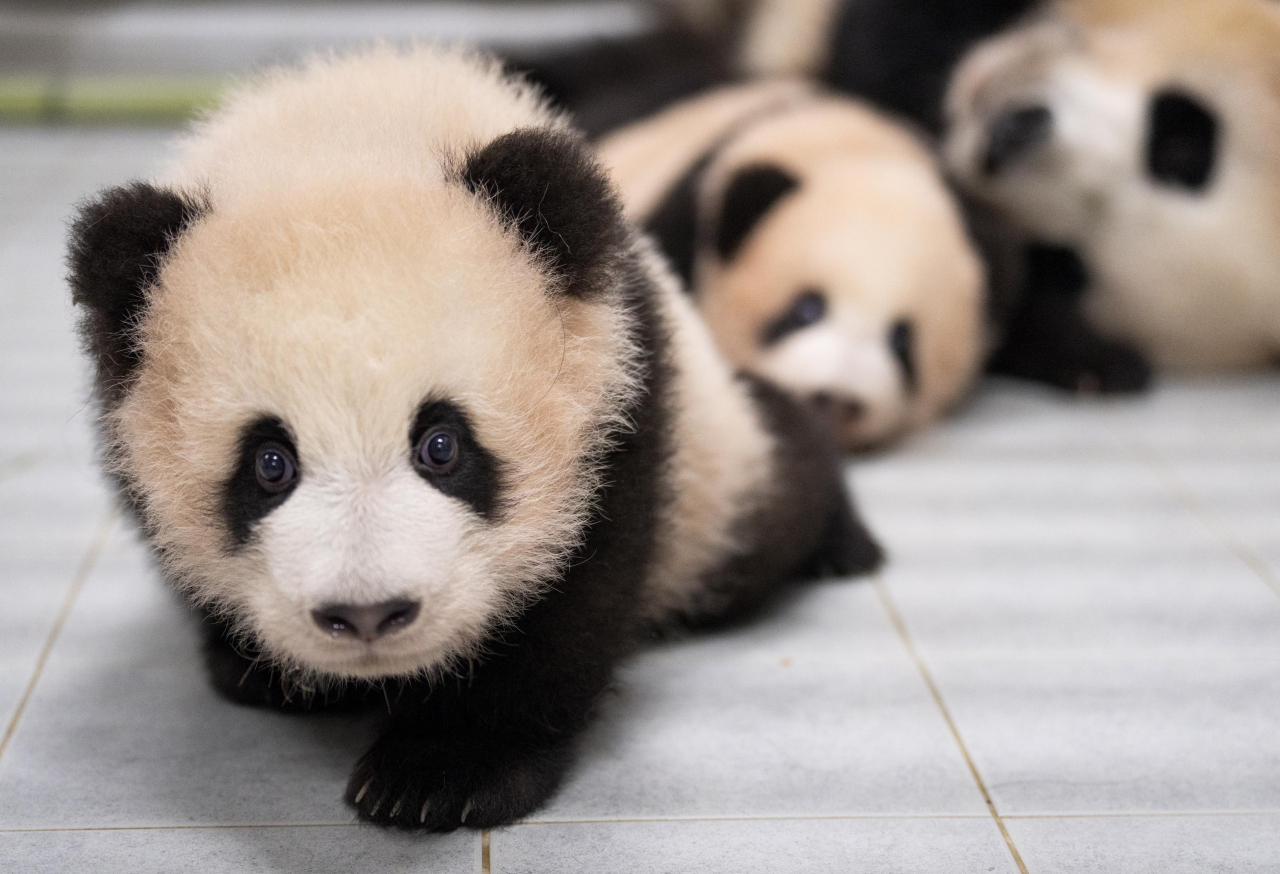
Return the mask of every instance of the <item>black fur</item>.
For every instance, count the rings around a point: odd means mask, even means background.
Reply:
[[[685,289],[691,293],[695,291],[694,274],[699,244],[699,208],[701,189],[707,170],[718,155],[723,144],[718,144],[692,164],[673,186],[645,222],[644,229],[656,242],[676,274],[682,281]]]
[[[782,201],[800,188],[801,182],[794,174],[774,165],[756,165],[742,168],[736,171],[725,191],[716,232],[716,250],[721,260],[728,262],[735,256],[761,221]]]
[[[70,232],[69,277],[74,303],[85,308],[78,325],[85,350],[96,366],[96,384],[104,402],[112,406],[122,398],[144,355],[136,340],[136,326],[146,307],[148,287],[155,281],[160,264],[176,237],[205,210],[175,193],[142,182],[106,190],[95,199],[81,205]]]
[[[296,445],[285,424],[278,417],[262,415],[243,428],[238,444],[235,468],[223,486],[221,507],[224,524],[230,536],[232,549],[241,549],[250,541],[255,524],[286,502],[294,489],[275,494],[267,492],[258,484],[256,471],[257,449],[268,443],[282,446],[290,452],[298,465],[298,477],[302,476],[302,461],[298,455]]]
[[[626,411],[635,424],[634,432],[623,434],[606,458],[597,508],[583,544],[576,550],[563,577],[515,621],[511,629],[488,642],[486,656],[465,677],[429,686],[422,682],[407,683],[391,695],[392,710],[381,737],[355,767],[346,795],[364,820],[405,827],[448,831],[464,824],[484,828],[509,822],[531,812],[555,790],[569,761],[573,738],[586,724],[598,697],[609,684],[614,666],[638,640],[639,600],[652,555],[656,526],[666,499],[656,475],[668,461],[669,444],[667,336],[656,315],[649,281],[635,263],[627,265],[628,304],[639,318],[646,396]]]
[[[870,100],[879,106],[909,118],[935,136],[943,131],[943,101],[952,71],[973,44],[999,32],[1036,7],[1042,0],[843,0],[832,34],[829,65],[824,78],[835,88]]]
[[[779,582],[819,576],[849,576],[869,573],[881,565],[885,555],[859,518],[844,483],[842,457],[830,429],[822,425],[811,410],[771,384],[754,377],[742,375],[769,431],[776,437],[774,489],[739,525],[738,533],[741,543],[753,544],[750,550],[733,555],[707,578],[707,596],[684,619],[691,626],[711,626],[737,621],[753,612],[779,590]]]
[[[572,113],[576,127],[594,138],[629,122],[648,116],[675,101],[733,79],[729,40],[706,37],[678,26],[670,26],[638,37],[596,41],[537,57],[511,58],[507,66],[538,83],[559,107]]]
[[[1114,393],[1142,391],[1148,387],[1152,379],[1151,367],[1142,355],[1130,344],[1101,336],[1086,320],[1080,304],[1090,281],[1086,267],[1074,250],[1034,244],[1027,252],[1026,285],[1011,313],[1005,338],[988,365],[992,372],[1040,381],[1072,391]]]
[[[1146,167],[1153,180],[1160,184],[1199,193],[1209,187],[1216,167],[1220,124],[1217,117],[1199,98],[1178,89],[1168,89],[1155,94],[1151,101],[1148,123],[1148,137],[1146,149]]]
[[[546,129],[526,129],[503,135],[467,156],[460,175],[469,189],[488,198],[505,222],[516,231],[527,244],[545,258],[550,270],[562,281],[564,293],[583,298],[604,287],[608,263],[625,244],[628,233],[614,189],[585,144],[577,135]]]
[[[447,427],[457,441],[459,452],[457,465],[445,475],[433,474],[419,467],[419,475],[442,493],[465,502],[476,513],[487,520],[493,521],[501,512],[503,489],[503,467],[500,461],[476,439],[468,416],[457,404],[443,400],[434,400],[423,403],[416,415],[409,432],[410,453],[415,453],[421,440],[432,427]]]

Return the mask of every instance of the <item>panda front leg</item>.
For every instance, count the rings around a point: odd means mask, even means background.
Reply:
[[[413,681],[389,693],[392,708],[381,734],[357,764],[348,783],[346,798],[363,820],[402,828],[450,831],[462,826],[485,828],[512,822],[534,811],[554,793],[572,759],[574,740],[587,725],[598,699],[611,682],[615,665],[639,642],[639,591],[647,563],[642,556],[610,555],[609,547],[597,538],[592,542],[602,550],[595,558],[572,568],[551,593],[530,607],[512,628],[486,646],[486,656],[472,673],[431,682]]]
[[[1070,391],[1085,393],[1132,393],[1148,389],[1153,377],[1151,366],[1140,351],[1128,343],[1102,336],[1087,320],[1081,305],[1090,280],[1083,263],[1072,250],[1039,245],[1030,247],[1027,258],[1027,278],[1019,298],[1009,317],[1002,342],[987,366],[990,372],[1041,382]]]

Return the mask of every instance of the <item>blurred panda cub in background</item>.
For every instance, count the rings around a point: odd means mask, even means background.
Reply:
[[[1070,386],[1076,380],[1101,389],[1142,387],[1146,377],[1122,349],[1129,344],[1163,369],[1200,371],[1269,367],[1280,362],[1280,4],[1269,0],[794,0],[755,0],[738,41],[738,64],[755,73],[806,72],[913,120],[939,137],[946,164],[966,192],[994,213],[1005,234],[1028,241],[1028,255],[1013,271],[1020,301],[1008,328],[1011,344],[996,357],[996,368]]]
[[[1171,371],[1258,368],[1280,364],[1280,4],[1252,0],[1074,0],[1044,19],[979,45],[957,70],[947,99],[948,134],[943,148],[949,165],[968,190],[1004,211],[1035,237],[1077,250],[1091,277],[1084,307],[1091,322],[1108,334],[1130,341]]]
[[[853,512],[827,432],[767,383],[733,376],[690,304],[625,222],[611,185],[585,145],[532,89],[466,52],[384,49],[269,74],[233,95],[188,138],[175,165],[159,181],[110,190],[84,205],[71,237],[71,280],[86,348],[96,365],[104,461],[172,582],[209,616],[208,661],[216,687],[235,701],[304,710],[358,704],[373,690],[386,722],[352,774],[346,797],[366,821],[433,830],[501,825],[531,812],[554,791],[596,700],[646,624],[711,623],[750,609],[786,579],[827,570],[849,574],[875,567],[881,554]]]
[[[721,349],[734,364],[786,388],[833,421],[847,449],[872,447],[927,424],[960,400],[977,375],[985,352],[982,265],[931,155],[912,135],[861,105],[788,80],[716,89],[612,134],[600,143],[600,155],[620,186],[627,212],[652,234],[688,286]]]

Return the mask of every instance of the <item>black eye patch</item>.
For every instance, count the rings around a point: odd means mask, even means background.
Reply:
[[[818,323],[826,317],[828,307],[825,295],[816,289],[807,289],[798,296],[785,313],[766,326],[760,339],[763,346],[774,345],[790,335]]]
[[[418,409],[409,431],[409,447],[415,470],[427,482],[444,494],[464,502],[478,515],[491,522],[502,510],[503,475],[500,461],[477,440],[469,419],[458,405],[446,400],[428,400]],[[452,446],[452,455],[447,466],[422,463],[424,438],[446,435]],[[441,445],[426,447],[428,459],[432,451],[441,451]]]
[[[234,548],[239,549],[246,545],[251,538],[255,524],[288,500],[302,474],[295,442],[280,418],[263,415],[245,427],[238,442],[235,469],[222,488],[222,514]],[[260,450],[265,447],[282,450],[297,469],[291,485],[278,491],[265,489],[260,479]]]
[[[902,319],[894,323],[890,330],[887,340],[890,349],[902,372],[904,384],[910,394],[918,391],[918,374],[916,362],[914,325],[910,320]]]
[[[1183,91],[1168,89],[1153,96],[1149,113],[1146,164],[1150,176],[1159,184],[1195,192],[1202,191],[1210,184],[1217,161],[1220,126],[1217,116],[1197,98]]]
[[[800,187],[800,181],[787,171],[773,165],[760,165],[739,170],[727,187],[716,234],[716,249],[721,259],[727,261],[734,257],[759,223],[778,203]]]

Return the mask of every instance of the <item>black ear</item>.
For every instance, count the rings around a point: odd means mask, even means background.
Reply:
[[[694,271],[698,248],[700,190],[707,170],[719,151],[717,147],[699,158],[671,188],[645,223],[645,231],[654,239],[688,292],[694,293]]]
[[[739,170],[730,182],[725,193],[716,235],[716,247],[721,259],[727,261],[735,255],[762,219],[783,199],[799,188],[800,182],[795,176],[774,165],[758,165]]]
[[[136,325],[146,305],[146,290],[155,279],[161,260],[185,226],[200,216],[201,208],[174,193],[143,182],[107,190],[95,199],[82,205],[71,229],[69,263],[73,302],[85,308],[79,324],[84,346],[96,363],[98,387],[108,401],[117,401],[143,357],[135,341]]]
[[[467,156],[461,175],[469,190],[487,197],[508,224],[535,250],[544,256],[552,271],[563,281],[565,293],[582,298],[599,288],[601,274],[625,248],[629,237],[622,210],[609,179],[579,136],[545,129],[526,129],[506,134]]]

